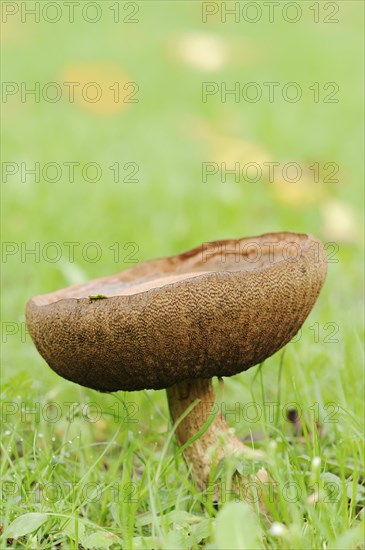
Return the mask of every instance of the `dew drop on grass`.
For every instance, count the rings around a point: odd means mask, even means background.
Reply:
[[[56,441],[56,438],[53,436],[51,439],[53,442]]]
[[[5,435],[10,435],[11,431],[10,430],[6,430],[5,433]]]
[[[38,435],[39,438],[43,438],[44,437],[43,433],[39,432]]]

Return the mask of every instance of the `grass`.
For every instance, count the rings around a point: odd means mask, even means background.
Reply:
[[[31,381],[28,376],[15,376],[4,389],[4,403],[18,403],[19,411],[8,410],[2,448],[4,463],[2,474],[5,524],[27,512],[46,514],[46,520],[32,537],[19,538],[16,547],[29,547],[48,548],[57,543],[72,548],[88,540],[86,534],[101,537],[97,547],[118,541],[126,548],[179,548],[194,547],[220,535],[216,533],[217,513],[208,497],[197,493],[188,477],[181,455],[173,441],[164,392],[149,392],[109,395],[101,394],[63,382],[43,393],[43,384]],[[348,539],[351,548],[360,543],[364,491],[362,486],[364,457],[361,442],[361,388],[351,376],[356,373],[347,373],[342,384],[336,381],[338,373],[328,374],[328,365],[352,363],[352,356],[331,351],[316,358],[310,339],[304,337],[285,353],[280,377],[280,363],[275,356],[260,368],[227,382],[225,399],[227,418],[242,437],[263,432],[255,446],[264,452],[263,462],[274,482],[264,485],[267,512],[257,516],[265,548],[344,548],[339,541]],[[303,435],[293,434],[293,426],[283,418],[287,404],[294,402],[303,411]],[[233,471],[229,460],[222,471],[228,485]],[[237,500],[227,491],[221,494],[222,511],[227,502]],[[257,472],[262,464],[248,462],[245,466],[249,473]],[[352,345],[353,356],[358,355],[360,346],[354,334]],[[302,369],[303,358],[314,355],[309,368]],[[273,522],[280,524],[282,533],[278,539],[272,527]],[[241,409],[246,403],[256,403],[255,412]],[[239,423],[235,423],[237,412],[236,402],[241,404]],[[343,388],[352,388],[350,396],[343,395]],[[265,419],[264,412],[281,411]],[[248,488],[244,496],[252,500]],[[278,407],[266,405],[277,401]],[[318,495],[318,503],[313,502],[314,495]],[[250,422],[257,415],[258,422]]]
[[[140,2],[140,23],[115,25],[106,16],[92,27],[76,18],[75,24],[22,23],[15,17],[5,26],[3,80],[28,83],[88,78],[89,70],[96,80],[123,78],[139,83],[139,101],[106,114],[80,102],[36,103],[13,96],[2,107],[9,131],[3,142],[3,161],[27,164],[57,162],[63,169],[59,182],[12,176],[2,184],[3,232],[2,366],[2,527],[4,548],[273,548],[364,549],[363,339],[361,215],[363,168],[359,152],[362,140],[361,2],[340,2],[339,24],[314,24],[304,1],[302,21],[292,26],[279,18],[272,24],[263,18],[258,24],[201,23],[201,3]],[[214,507],[211,495],[201,494],[194,488],[174,437],[163,390],[103,395],[61,379],[46,366],[34,348],[24,324],[24,305],[31,296],[127,268],[132,254],[138,261],[179,252],[202,242],[278,230],[307,231],[336,244],[326,283],[315,307],[295,341],[260,366],[226,380],[221,406],[237,435],[262,452],[264,459],[243,464],[228,460],[215,473],[224,482],[219,510]],[[203,81],[232,82],[298,81],[305,92],[300,102],[221,102],[218,96],[203,104],[200,89]],[[260,159],[300,163],[306,176],[294,187],[280,180],[252,182],[230,175],[223,184],[219,174],[202,184],[202,162],[246,162]],[[221,69],[212,73],[181,59],[178,44],[192,33],[213,35],[229,53]],[[254,477],[263,465],[269,474],[265,484],[256,486],[265,501],[265,510],[238,500],[228,491],[236,468]],[[334,82],[339,85],[339,104],[314,103],[308,89],[314,83]],[[310,165],[334,161],[339,167],[339,183],[331,183],[310,181]],[[86,181],[79,166],[71,182],[63,162],[98,162],[103,172],[99,182]],[[124,180],[128,161],[138,164],[137,182],[113,182],[113,163],[119,162]],[[301,411],[300,425],[287,421],[287,410]],[[89,242],[96,244],[102,256],[94,262]],[[73,259],[66,243],[75,243]],[[52,262],[54,251],[62,256]]]

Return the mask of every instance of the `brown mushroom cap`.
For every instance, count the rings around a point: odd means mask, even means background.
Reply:
[[[162,389],[187,379],[233,375],[261,362],[284,346],[296,334],[313,307],[326,276],[327,259],[322,243],[311,235],[291,233],[272,233],[255,237],[206,243],[180,255],[145,262],[117,274],[33,298],[27,303],[26,316],[29,331],[40,354],[58,374],[81,385],[102,391]]]

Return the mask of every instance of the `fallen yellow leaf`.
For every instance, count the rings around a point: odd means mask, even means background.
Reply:
[[[64,93],[70,103],[75,103],[79,106],[89,111],[99,115],[107,115],[114,114],[121,111],[130,103],[138,103],[138,84],[125,73],[117,65],[91,64],[76,64],[67,66],[64,71],[62,77]]]
[[[225,66],[227,62],[229,53],[226,43],[219,37],[213,34],[201,33],[190,33],[179,37],[172,47],[173,54],[186,65],[209,72],[216,71]]]

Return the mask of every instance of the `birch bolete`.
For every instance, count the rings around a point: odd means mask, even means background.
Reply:
[[[215,402],[212,378],[236,375],[265,360],[287,344],[299,330],[315,303],[325,279],[327,263],[325,251],[321,242],[311,235],[281,232],[240,239],[207,243],[179,255],[145,262],[117,274],[33,298],[27,303],[26,318],[30,334],[39,352],[54,371],[66,379],[103,392],[166,388],[170,411],[174,424],[194,402],[191,412],[176,426],[176,439],[183,446],[203,428]],[[205,433],[185,448],[184,455],[192,470],[193,479],[200,490],[207,486],[212,462],[211,449],[215,450],[215,459],[220,460],[227,454],[248,450],[229,428],[219,411]]]

